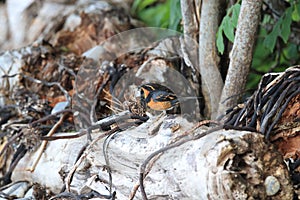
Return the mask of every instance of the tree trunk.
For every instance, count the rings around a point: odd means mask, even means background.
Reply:
[[[230,108],[236,105],[242,94],[246,83],[247,77],[251,64],[256,32],[260,19],[260,14],[261,10],[262,2],[261,0],[246,0],[242,1],[240,13],[234,42],[230,57],[230,62],[229,67],[221,97],[218,112],[218,116],[222,115]]]
[[[181,7],[183,26],[183,34],[195,40],[197,40],[197,36],[199,31],[199,19],[197,13],[198,11],[196,10],[197,8],[195,4],[195,1],[191,1],[181,0]],[[201,5],[201,0],[200,3]]]
[[[206,116],[209,117],[209,115],[212,119],[216,118],[219,101],[223,86],[223,82],[218,68],[219,60],[218,54],[216,48],[216,35],[218,28],[219,21],[218,19],[218,15],[220,8],[220,0],[215,0],[209,1],[207,0],[202,2],[201,15],[199,38],[199,65],[202,82],[202,91],[205,98],[206,112]]]

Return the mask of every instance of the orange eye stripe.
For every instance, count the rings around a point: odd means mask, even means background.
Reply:
[[[141,89],[143,90],[143,97],[146,99],[150,92],[146,89],[142,87]]]

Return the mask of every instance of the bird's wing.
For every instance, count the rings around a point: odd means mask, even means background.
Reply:
[[[164,91],[156,91],[152,93],[152,97],[154,101],[172,101],[177,99],[177,98],[174,94]]]

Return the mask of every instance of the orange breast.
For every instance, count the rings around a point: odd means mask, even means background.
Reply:
[[[161,111],[170,109],[172,106],[171,102],[167,101],[157,102],[153,101],[153,99],[151,99],[150,102],[149,101],[147,105],[149,105],[147,106],[154,110]]]

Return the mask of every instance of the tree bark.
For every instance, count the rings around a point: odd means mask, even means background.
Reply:
[[[207,117],[216,118],[219,101],[221,94],[223,86],[223,82],[218,67],[219,59],[215,44],[216,40],[216,32],[217,34],[219,20],[218,19],[219,7],[221,2],[218,0],[207,1],[202,1],[201,16],[199,38],[199,65],[202,83],[202,90],[205,100],[206,109],[205,113]]]
[[[188,36],[195,40],[197,40],[197,36],[199,28],[199,19],[197,15],[197,10],[195,3],[195,1],[191,1],[181,0],[181,8],[183,23],[183,33]],[[201,5],[201,0],[200,3]]]
[[[256,32],[260,19],[260,11],[262,4],[262,0],[246,0],[242,1],[240,13],[234,42],[230,57],[230,62],[229,67],[221,97],[218,112],[219,116],[224,114],[226,110],[236,105],[242,94],[245,87],[246,82],[249,69],[251,65],[253,49],[255,40]]]

